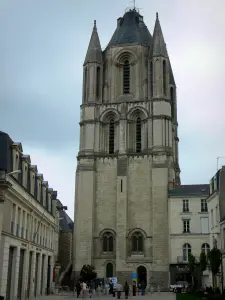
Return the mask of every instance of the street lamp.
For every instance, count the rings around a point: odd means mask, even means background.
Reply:
[[[0,203],[3,203],[5,200],[5,192],[11,185],[7,180],[7,176],[10,175],[21,173],[21,170],[17,170],[7,173],[6,170],[4,170],[0,169]]]

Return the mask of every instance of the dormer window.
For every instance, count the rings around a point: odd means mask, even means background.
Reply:
[[[124,61],[123,70],[123,93],[125,94],[129,94],[130,92],[130,64],[128,60],[126,60]]]

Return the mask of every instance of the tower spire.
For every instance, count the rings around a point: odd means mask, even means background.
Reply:
[[[89,44],[84,63],[84,65],[88,63],[93,63],[95,62],[101,64],[103,60],[102,55],[102,51],[100,42],[97,30],[96,21],[95,19],[92,33]]]
[[[154,28],[152,44],[150,51],[150,56],[161,56],[168,57],[168,54],[162,31],[159,19],[158,13],[157,11],[156,16],[155,26]]]

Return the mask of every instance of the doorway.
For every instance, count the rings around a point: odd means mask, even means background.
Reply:
[[[113,264],[111,263],[107,263],[106,268],[106,278],[114,277],[113,276]]]
[[[40,263],[39,261],[40,255],[39,253],[36,253],[36,259],[35,268],[35,272],[34,287],[34,297],[37,297],[37,292],[38,278]]]
[[[12,274],[13,276],[13,259],[15,251],[15,248],[14,247],[10,247],[9,250],[8,268],[7,283],[6,296],[6,300],[10,300],[12,297],[11,293],[12,291],[13,284],[12,282],[13,278]]]
[[[139,284],[144,284],[145,288],[147,285],[147,271],[145,267],[143,266],[139,266],[137,269],[137,277],[138,281],[137,283],[139,287]]]

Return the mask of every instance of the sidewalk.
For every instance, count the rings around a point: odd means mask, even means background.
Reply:
[[[148,298],[154,300],[175,300],[177,295],[171,292],[159,292],[161,293],[155,292],[154,294],[150,294],[143,296],[139,295],[139,296],[132,297],[134,296],[129,296],[128,299],[137,300],[141,300],[144,298]],[[62,293],[46,296],[35,298],[37,300],[64,300],[77,299],[75,294],[72,292],[62,292]],[[115,298],[110,295],[103,295],[99,296],[95,295],[93,296],[93,300],[117,300],[116,296]],[[91,299],[88,297],[84,298],[80,297],[79,299]],[[121,299],[125,299],[124,294],[123,296],[122,294]]]

